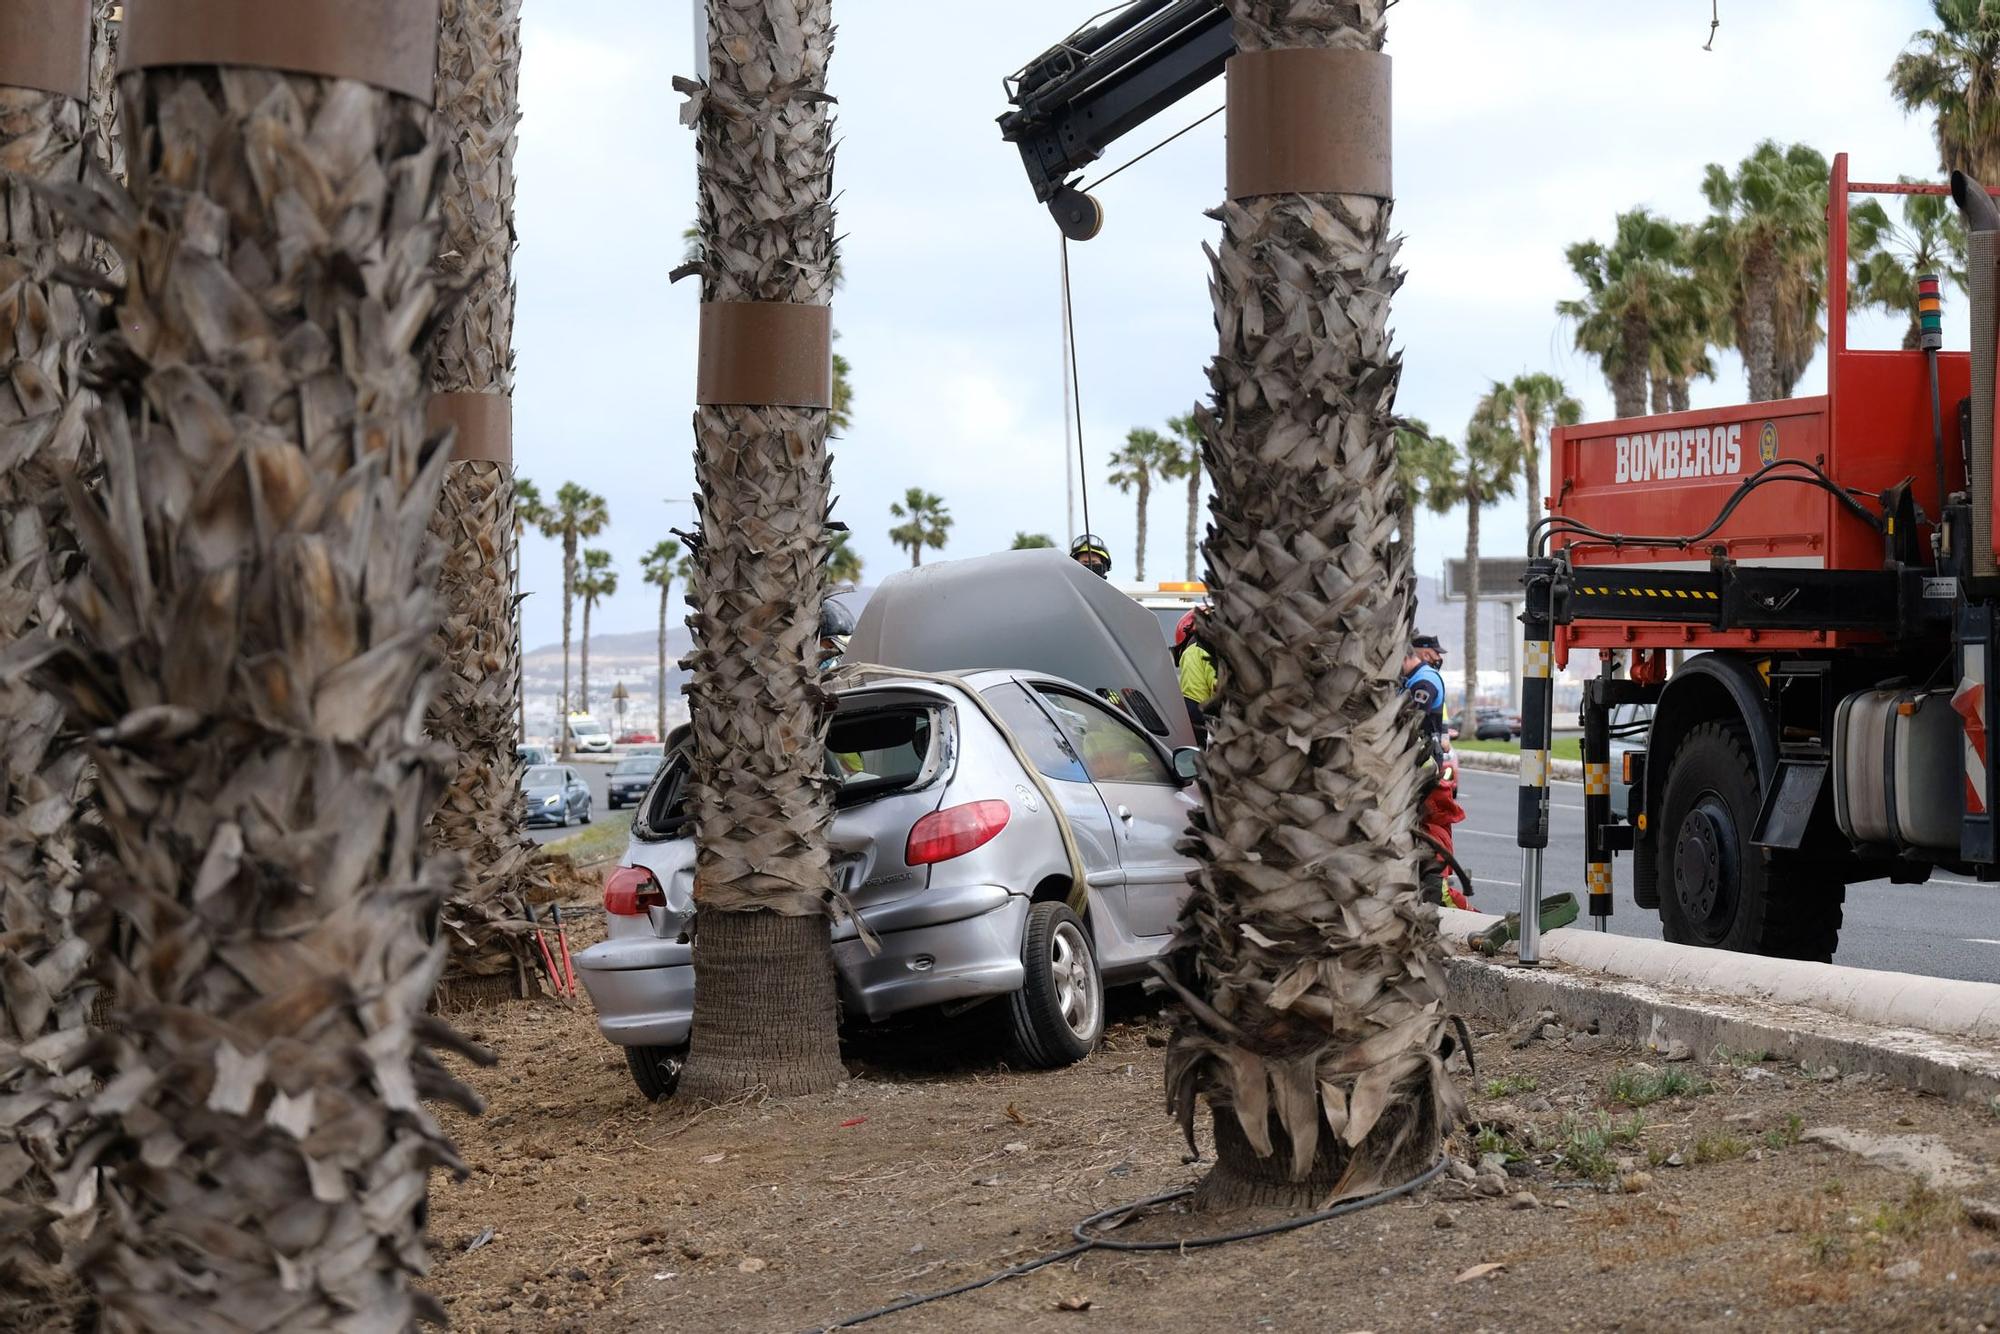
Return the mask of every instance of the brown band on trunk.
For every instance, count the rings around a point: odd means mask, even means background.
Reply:
[[[359,81],[433,105],[440,0],[192,0],[128,0],[118,59],[121,72],[174,65],[237,65]]]
[[[1236,200],[1278,194],[1356,194],[1391,198],[1391,59],[1385,53],[1331,48],[1289,48],[1238,53],[1228,63],[1227,169],[1229,198]]]
[[[34,4],[10,0],[0,4],[0,86],[33,89],[65,96],[80,102],[88,99],[91,31],[91,0],[55,0]]]
[[[513,461],[511,397],[504,393],[449,392],[433,394],[429,402],[427,424],[433,435],[449,427],[456,429],[452,457],[454,462],[492,462],[511,469]]]
[[[701,309],[697,402],[702,405],[784,406],[823,409],[832,407],[831,312],[828,306],[765,302],[705,303]]]

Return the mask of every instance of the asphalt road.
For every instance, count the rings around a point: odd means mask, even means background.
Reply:
[[[1984,886],[1939,872],[1924,886],[1901,886],[1879,881],[1848,886],[1843,929],[1835,963],[1986,982],[2000,981],[2000,885]],[[1520,908],[1521,856],[1515,841],[1516,779],[1510,774],[1461,769],[1460,797],[1467,819],[1455,829],[1455,853],[1475,882],[1473,908],[1496,914]],[[1550,843],[1545,859],[1544,895],[1570,891],[1584,899],[1583,805],[1581,784],[1555,783],[1551,796]],[[1630,856],[1614,858],[1615,899],[1610,931],[1658,939],[1662,933],[1657,911],[1638,908],[1632,900]]]
[[[607,795],[607,779],[612,766],[608,760],[592,760],[579,758],[571,762],[590,786],[593,800],[593,819],[601,818],[610,811]],[[532,827],[527,830],[528,836],[540,845],[578,833],[587,826],[573,825],[567,828],[551,826]]]

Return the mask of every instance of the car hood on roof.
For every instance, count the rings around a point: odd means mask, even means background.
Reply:
[[[923,566],[893,575],[870,597],[848,646],[846,661],[937,673],[993,668],[1040,672],[1098,691],[1142,689],[1167,731],[1160,738],[1172,747],[1194,746],[1195,740],[1170,652],[1153,613],[1057,550],[1027,550]]]

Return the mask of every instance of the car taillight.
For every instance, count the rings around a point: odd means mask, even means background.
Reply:
[[[944,809],[925,816],[911,828],[906,849],[906,863],[912,866],[940,863],[966,854],[984,845],[1005,829],[1012,811],[1006,801],[988,800]]]
[[[606,911],[614,915],[627,916],[643,916],[649,908],[665,906],[664,891],[651,871],[644,867],[618,867],[607,876],[604,887],[603,900]]]

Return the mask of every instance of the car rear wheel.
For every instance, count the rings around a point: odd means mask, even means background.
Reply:
[[[1064,903],[1046,902],[1031,905],[1023,944],[1024,984],[1008,1001],[1009,1046],[1020,1064],[1037,1068],[1054,1068],[1078,1062],[1092,1051],[1102,1035],[1104,1019],[1104,987],[1087,929]]]
[[[649,1101],[659,1101],[671,1096],[677,1086],[688,1052],[687,1045],[675,1046],[630,1046],[625,1048],[628,1065],[636,1086]]]

